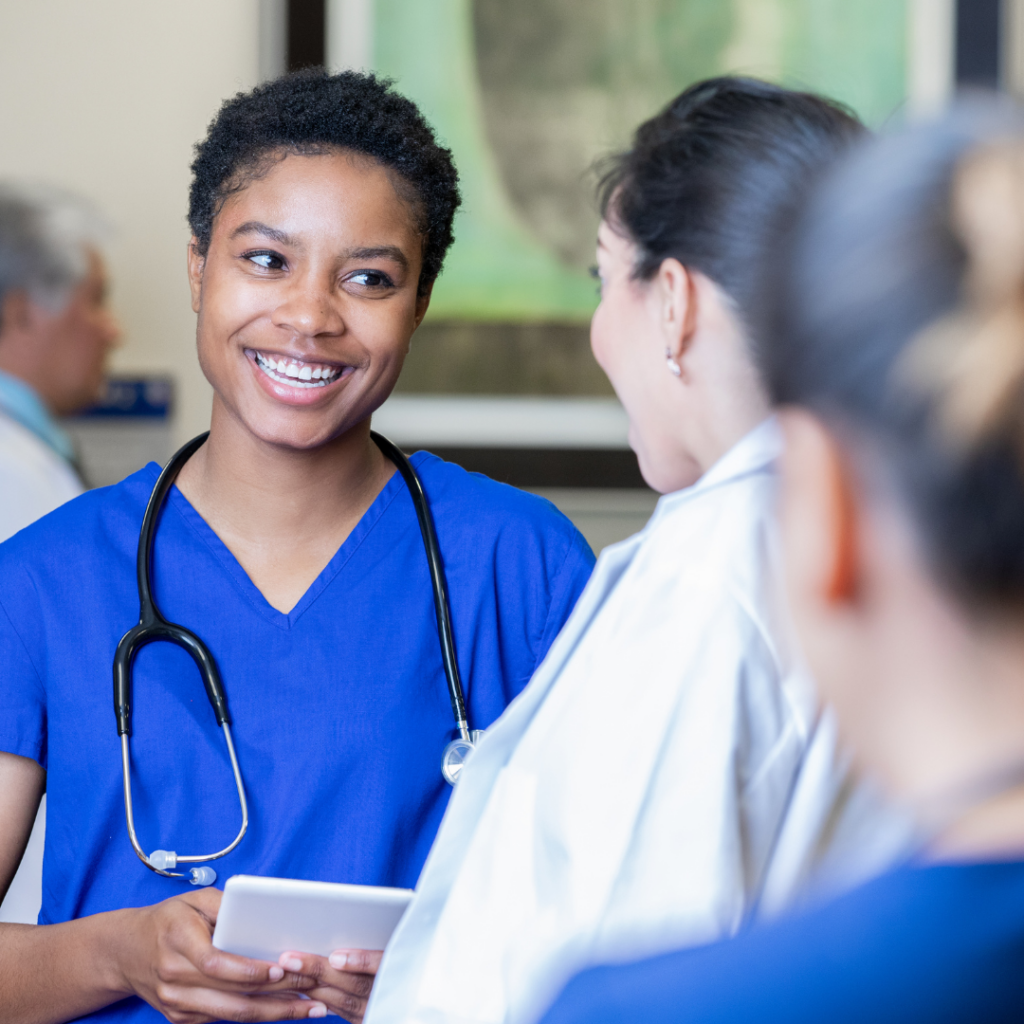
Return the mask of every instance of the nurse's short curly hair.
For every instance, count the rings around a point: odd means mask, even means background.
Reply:
[[[438,275],[453,238],[452,222],[460,201],[457,173],[449,150],[439,145],[432,129],[415,105],[392,89],[390,80],[351,71],[331,75],[321,68],[308,68],[271,81],[225,102],[211,124],[206,137],[195,146],[188,218],[200,256],[207,253],[215,220],[226,200],[266,173],[288,153],[311,155],[345,149],[371,157],[390,171],[397,189],[413,210],[424,238],[423,264],[419,285],[420,294],[426,293]]]

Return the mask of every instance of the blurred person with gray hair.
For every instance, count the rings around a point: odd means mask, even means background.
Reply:
[[[102,385],[106,357],[121,331],[107,304],[106,268],[98,246],[106,233],[104,220],[87,202],[71,194],[40,185],[5,183],[0,184],[0,541],[81,492],[83,485],[75,467],[72,443],[55,418],[76,412],[95,400]]]

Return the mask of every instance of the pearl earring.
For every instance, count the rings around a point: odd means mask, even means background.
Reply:
[[[666,347],[666,361],[668,369],[673,375],[677,377],[681,376],[681,367],[677,361],[672,358],[670,350]]]

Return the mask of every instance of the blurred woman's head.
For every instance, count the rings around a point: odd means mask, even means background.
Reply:
[[[749,321],[763,262],[772,258],[778,225],[791,213],[817,171],[864,130],[846,110],[822,98],[748,79],[718,78],[692,86],[636,131],[632,148],[609,162],[599,189],[602,217],[597,258],[603,298],[592,325],[592,346],[630,416],[632,442],[647,482],[664,493],[690,484],[768,413],[767,401],[753,355]]]
[[[787,443],[783,514],[791,597],[811,665],[862,759],[905,796],[927,795],[972,773],[986,758],[997,764],[1020,759],[1024,725],[1024,274],[1024,125],[1004,107],[975,101],[939,124],[867,145],[827,175],[798,221],[772,287],[765,350],[773,399],[803,409],[783,414]]]
[[[308,70],[270,82],[225,103],[196,150],[190,198],[189,269],[201,365],[215,392],[214,413],[262,440],[297,449],[315,449],[362,423],[387,398],[400,372],[412,333],[425,315],[432,287],[452,240],[452,222],[459,200],[455,167],[414,104],[371,75]]]

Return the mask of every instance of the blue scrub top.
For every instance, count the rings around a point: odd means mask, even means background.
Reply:
[[[194,630],[207,644],[222,674],[250,808],[250,830],[236,850],[215,864],[219,884],[235,873],[414,887],[451,793],[440,772],[443,747],[456,734],[441,658],[426,558],[409,492],[397,471],[334,557],[289,614],[271,608],[223,543],[177,489],[172,489],[157,530],[153,567],[154,593],[164,616]],[[159,877],[139,862],[126,835],[111,664],[118,640],[139,618],[135,563],[142,513],[160,469],[152,463],[120,484],[82,495],[0,545],[0,749],[35,759],[47,770],[47,821],[40,923],[54,923],[116,908],[148,905],[190,889],[188,883]],[[431,505],[449,586],[456,647],[472,728],[487,728],[525,686],[571,611],[592,570],[593,554],[574,526],[548,502],[420,452],[413,457]],[[193,663],[182,650],[164,642],[143,648],[135,661],[132,754],[135,825],[143,848],[204,855],[228,845],[240,825],[240,812],[223,738]],[[164,1019],[135,998],[87,1019],[127,1021]]]
[[[752,931],[734,940],[625,965],[590,969],[573,979],[540,1024],[818,1024],[947,1024],[1020,1022],[1024,1017],[1024,862],[901,868],[816,912]]]

